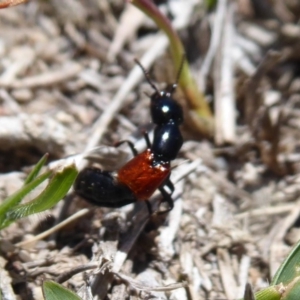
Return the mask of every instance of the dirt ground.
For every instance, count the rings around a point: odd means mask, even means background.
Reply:
[[[300,177],[300,48],[300,1],[219,0],[215,9],[207,10],[203,0],[158,1],[162,11],[170,17],[182,40],[191,69],[197,83],[209,102],[215,117],[215,135],[205,139],[188,121],[181,127],[185,142],[174,164],[171,180],[175,183],[174,208],[167,216],[149,216],[144,202],[118,209],[96,208],[71,193],[51,211],[20,220],[0,233],[0,280],[6,287],[3,299],[42,299],[41,286],[45,279],[57,280],[87,300],[89,292],[101,299],[240,299],[248,281],[256,292],[267,286],[280,264],[300,237]],[[31,167],[48,151],[51,162],[98,147],[93,153],[104,169],[117,170],[132,155],[126,144],[119,151],[111,147],[118,141],[129,138],[140,151],[145,147],[142,130],[152,131],[148,97],[153,91],[140,72],[133,71],[135,58],[141,60],[161,89],[173,82],[176,74],[169,53],[167,40],[151,20],[124,1],[119,0],[53,1],[36,1],[0,11],[0,200],[20,188]],[[185,120],[189,120],[189,108],[179,90],[175,97],[185,108]],[[64,220],[69,220],[65,226],[55,227]],[[161,197],[157,192],[153,204]]]

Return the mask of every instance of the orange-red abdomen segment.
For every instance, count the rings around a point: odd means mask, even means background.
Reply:
[[[170,173],[170,163],[158,164],[153,167],[153,155],[150,149],[146,150],[135,157],[122,167],[118,172],[118,181],[123,184],[130,188],[137,198],[137,200],[146,200],[151,197],[155,190],[159,188],[168,177]]]

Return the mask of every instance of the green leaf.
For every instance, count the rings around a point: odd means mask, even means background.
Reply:
[[[38,177],[29,183],[24,186],[12,195],[5,199],[3,203],[0,206],[0,229],[5,227],[8,226],[3,224],[7,221],[7,213],[22,201],[23,198],[39,185],[48,178],[49,178],[52,172],[53,171],[48,171]]]
[[[48,184],[41,194],[34,199],[29,202],[17,206],[10,210],[7,214],[10,220],[15,220],[26,216],[44,211],[51,208],[61,200],[67,193],[71,187],[78,173],[76,168],[74,165],[66,166],[63,170],[55,173],[53,177]]]
[[[43,286],[43,292],[45,300],[81,300],[80,297],[71,291],[60,285],[59,284],[52,281],[44,281]]]
[[[270,286],[256,293],[255,294],[255,300],[281,300],[282,292],[281,293],[282,287],[282,285],[278,286]]]
[[[281,265],[277,271],[271,283],[271,285],[276,285],[281,283],[286,284],[290,282],[295,278],[300,275],[300,240],[295,246]]]
[[[48,158],[49,154],[47,153],[46,153],[35,166],[26,179],[24,183],[24,185],[25,185],[33,181],[38,175],[41,169],[45,164]]]
[[[286,288],[286,290],[281,300],[299,300],[300,290],[300,277],[296,277]]]

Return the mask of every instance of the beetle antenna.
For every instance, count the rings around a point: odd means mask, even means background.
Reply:
[[[150,85],[155,91],[159,96],[160,93],[159,91],[153,82],[152,81],[147,70],[143,67],[139,60],[135,59],[134,58],[135,63],[141,68],[147,81]]]

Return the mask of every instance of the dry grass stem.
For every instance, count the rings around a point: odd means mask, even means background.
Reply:
[[[56,225],[48,230],[40,234],[35,236],[35,237],[28,240],[26,240],[16,244],[15,246],[20,247],[28,247],[29,245],[31,246],[38,241],[43,239],[58,231],[64,227],[86,215],[91,211],[88,209],[82,209],[60,223]]]
[[[219,46],[222,34],[222,31],[224,23],[224,19],[226,15],[226,10],[227,0],[222,0],[217,2],[216,12],[215,13],[212,26],[212,36],[210,42],[209,48],[206,54],[205,58],[203,62],[200,70],[201,78],[200,82],[201,90],[205,89],[207,77],[211,68],[212,63]]]
[[[235,37],[234,32],[234,15],[235,5],[230,3],[226,12],[223,25],[222,38],[217,53],[217,58],[214,65],[214,75],[215,87],[214,91],[215,101],[215,138],[216,144],[220,145],[226,143],[234,143],[236,138],[236,113],[235,106],[234,83],[233,77],[234,75],[234,65],[232,51]]]

